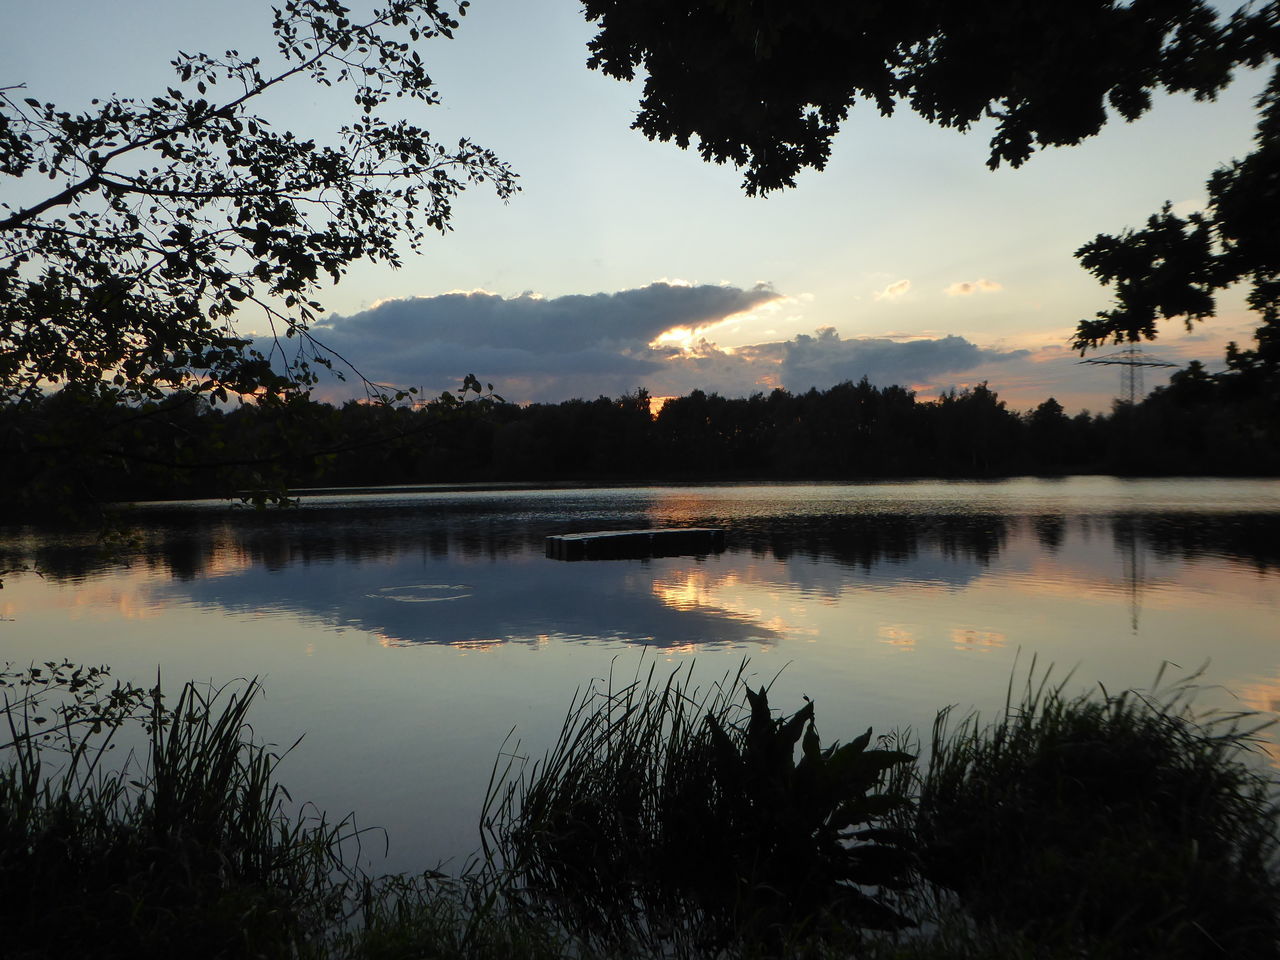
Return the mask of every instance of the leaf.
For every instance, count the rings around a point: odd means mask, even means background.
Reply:
[[[834,781],[844,790],[862,783],[862,790],[875,782],[882,772],[900,764],[915,761],[915,756],[898,751],[880,750],[858,752],[856,741],[840,747],[828,761],[828,769]]]
[[[814,703],[810,701],[783,724],[779,731],[779,737],[782,742],[789,747],[793,747],[799,738],[806,724],[812,725],[814,713]]]
[[[865,733],[856,738],[847,745],[855,752],[861,752],[867,747],[871,739],[872,733],[872,728],[868,727]]]
[[[749,733],[754,736],[760,736],[766,730],[772,730],[773,721],[767,698],[767,690],[763,686],[758,692],[753,692],[748,685],[746,693],[751,709],[751,717],[749,725]]]
[[[914,846],[914,837],[910,832],[892,828],[873,827],[858,831],[850,835],[848,839],[872,842],[879,844],[890,844],[902,847]]]
[[[874,794],[847,800],[837,808],[830,821],[830,826],[838,831],[861,823],[867,823],[880,818],[907,804],[905,799],[883,794]]]
[[[705,717],[707,725],[711,732],[711,739],[718,772],[723,781],[733,781],[721,784],[726,787],[736,784],[740,774],[741,758],[737,748],[720,723],[713,715],[709,714]]]
[[[845,862],[837,871],[840,877],[860,884],[878,886],[900,886],[913,861],[912,854],[896,847],[867,844],[854,847],[848,850]]]
[[[805,732],[802,745],[804,760],[814,764],[818,763],[822,760],[820,740],[812,721]]]

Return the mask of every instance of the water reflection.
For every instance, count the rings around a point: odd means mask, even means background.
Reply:
[[[82,584],[74,603],[139,618],[171,604],[195,604],[247,615],[285,613],[334,628],[362,630],[385,645],[448,644],[480,648],[499,644],[602,639],[682,649],[700,645],[769,645],[817,633],[807,603],[844,603],[871,590],[912,597],[939,590],[949,594],[998,580],[1008,602],[1107,596],[1126,605],[1130,630],[1137,633],[1144,599],[1149,589],[1209,590],[1218,568],[1190,571],[1186,565],[1207,560],[1243,565],[1263,575],[1280,568],[1280,513],[1112,512],[1000,512],[979,497],[968,503],[870,500],[838,488],[759,488],[710,490],[542,491],[355,498],[274,514],[158,507],[136,514],[139,547],[128,555],[129,574],[123,574],[92,537],[13,530],[0,540],[0,568],[29,564],[51,581]],[[726,526],[729,546],[724,556],[562,565],[544,560],[543,539],[553,533],[668,525]],[[979,621],[952,624],[943,632],[955,650],[991,650],[1009,645],[1008,632]],[[919,629],[904,621],[876,625],[878,641],[905,651],[919,645]]]
[[[387,645],[426,643],[480,645],[602,639],[676,647],[702,642],[720,644],[771,643],[780,636],[775,627],[716,605],[668,603],[660,588],[664,562],[558,565],[531,549],[498,562],[464,553],[454,556],[407,550],[357,562],[345,560],[298,562],[261,572],[253,567],[187,582],[153,581],[148,591],[154,602],[195,603],[247,615],[264,612],[284,612],[329,626],[362,630]]]
[[[1257,711],[1267,711],[1280,713],[1280,676],[1257,681],[1244,686],[1239,692],[1239,699],[1246,709]]]
[[[52,535],[29,530],[0,532],[0,570],[26,565],[57,581],[83,581],[126,562],[183,583],[255,568],[271,572],[336,562],[351,565],[417,558],[468,562],[519,559],[542,554],[544,538],[555,533],[665,525],[660,514],[530,515],[514,510],[489,512],[481,522],[452,503],[442,509],[408,510],[356,508],[269,516],[156,513],[137,517],[138,549],[108,554],[91,534]],[[1023,546],[1031,539],[1049,556],[1061,551],[1070,534],[1088,542],[1103,534],[1120,554],[1183,560],[1215,558],[1246,564],[1262,573],[1280,569],[1280,514],[1128,514],[1093,516],[1041,515],[1026,517],[990,514],[919,516],[889,513],[747,516],[708,511],[689,515],[688,525],[727,526],[730,550],[783,561],[801,557],[871,573],[933,556],[956,568],[946,579],[970,579],[960,568],[986,568],[1006,554],[1012,540]]]
[[[998,648],[1004,646],[1009,642],[1006,634],[996,631],[978,630],[970,628],[959,628],[952,631],[951,638],[956,650],[967,651]]]
[[[1032,518],[1032,522],[1038,542],[1047,551],[1051,553],[1056,552],[1063,542],[1066,529],[1066,522],[1065,517],[1058,515],[1044,515]]]
[[[95,536],[32,530],[0,531],[0,571],[27,563],[42,574],[7,575],[0,593],[0,659],[107,662],[128,678],[264,676],[268,680],[261,727],[286,744],[306,730],[313,760],[290,768],[289,786],[333,811],[360,810],[370,823],[387,826],[404,857],[393,869],[417,869],[447,854],[465,858],[496,751],[515,725],[534,753],[552,742],[571,693],[589,677],[697,657],[703,678],[721,677],[749,653],[760,683],[779,677],[779,704],[812,696],[832,737],[903,724],[926,730],[940,705],[999,709],[1011,678],[1033,657],[1113,690],[1149,682],[1163,660],[1177,676],[1211,659],[1222,708],[1273,710],[1280,704],[1280,658],[1274,643],[1280,612],[1280,484],[1130,483],[1085,478],[1057,483],[856,485],[404,494],[322,499],[297,511],[263,515],[192,506],[139,509],[137,547],[122,558],[104,557]],[[718,556],[564,564],[544,558],[547,534],[668,525],[724,526],[728,549]]]

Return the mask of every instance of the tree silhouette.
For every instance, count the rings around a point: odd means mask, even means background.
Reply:
[[[377,115],[394,98],[435,105],[440,98],[413,43],[452,33],[467,1],[391,0],[361,23],[337,0],[285,0],[274,13],[275,54],[265,60],[231,51],[220,57],[180,52],[173,61],[175,84],[147,100],[105,96],[76,114],[8,87],[0,90],[0,174],[11,186],[50,182],[44,197],[21,207],[0,206],[0,402],[29,401],[47,389],[70,384],[123,402],[159,398],[176,387],[217,396],[305,388],[312,380],[309,364],[335,361],[307,332],[320,309],[317,293],[359,259],[399,265],[401,242],[417,251],[430,231],[448,231],[454,197],[469,184],[489,182],[504,199],[516,189],[513,173],[493,153],[466,140],[446,147],[418,126]],[[355,108],[326,144],[275,127],[257,108],[265,95],[293,81],[347,89]],[[235,327],[249,307],[271,326],[275,339],[255,347]]]
[[[1072,443],[1072,425],[1061,404],[1055,398],[1050,397],[1034,409],[1027,417],[1028,447],[1035,462],[1049,469],[1077,461],[1080,455]]]
[[[617,79],[645,76],[640,109],[632,125],[652,139],[694,146],[704,160],[740,167],[749,196],[794,186],[798,171],[825,167],[833,138],[856,104],[865,100],[886,116],[903,107],[938,125],[966,131],[983,118],[996,119],[988,166],[1019,166],[1040,148],[1077,144],[1101,131],[1110,112],[1129,121],[1150,110],[1155,92],[1186,93],[1209,100],[1229,84],[1237,67],[1272,66],[1280,59],[1280,4],[1273,0],[1223,15],[1203,0],[1076,0],[1070,3],[1033,4],[1020,0],[899,0],[893,4],[794,2],[775,0],[584,0],[584,15],[597,26],[587,65]],[[1155,337],[1157,320],[1181,316],[1188,325],[1215,312],[1214,292],[1241,281],[1251,284],[1249,303],[1264,318],[1255,349],[1233,348],[1227,360],[1233,369],[1275,376],[1280,368],[1280,162],[1280,75],[1277,71],[1261,100],[1255,151],[1210,176],[1208,210],[1182,219],[1165,206],[1143,229],[1099,236],[1076,253],[1088,270],[1115,288],[1116,306],[1080,323],[1072,344],[1078,349]]]

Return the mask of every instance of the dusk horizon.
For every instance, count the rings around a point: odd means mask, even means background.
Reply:
[[[1029,409],[1052,395],[1069,411],[1107,411],[1119,390],[1114,370],[1081,366],[1069,343],[1078,322],[1107,307],[1111,294],[1082,268],[1072,254],[1099,233],[1139,227],[1167,201],[1182,215],[1205,205],[1205,173],[1250,149],[1262,73],[1246,70],[1212,103],[1161,93],[1149,114],[1129,124],[1115,115],[1099,134],[1076,146],[1038,150],[1021,169],[985,170],[983,151],[995,121],[986,118],[964,134],[930,125],[905,110],[886,118],[863,106],[853,110],[824,170],[802,172],[795,187],[764,198],[744,196],[739,172],[626,129],[641,90],[584,68],[592,28],[572,3],[492,1],[471,5],[452,38],[423,41],[422,57],[441,93],[440,105],[403,102],[402,111],[442,140],[472,138],[511,165],[519,190],[505,203],[475,187],[457,198],[447,235],[428,238],[418,254],[401,247],[402,266],[354,262],[341,281],[322,290],[319,335],[373,381],[439,392],[470,372],[514,401],[555,400],[644,389],[667,396],[699,389],[742,397],[758,390],[827,388],[844,379],[897,382],[926,396],[987,381],[1014,408]],[[150,0],[105,27],[68,0],[22,10],[22,27],[0,39],[6,82],[23,81],[23,94],[77,106],[106,91],[139,96],[170,81],[175,51],[202,47],[260,53],[268,19],[259,5],[239,0],[214,18]],[[1216,316],[1186,330],[1178,321],[1164,322],[1150,351],[1182,367],[1193,359],[1221,371],[1227,341],[1250,342],[1257,320],[1234,290],[1221,298]],[[678,295],[657,304],[625,330],[606,312],[584,316],[581,302],[602,296],[623,301],[664,281],[692,290],[727,289],[756,302],[724,304],[689,329]],[[273,105],[299,134],[326,142],[329,115],[341,102],[313,85],[273,93]],[[462,290],[495,306],[483,341],[450,341],[443,308]],[[562,354],[519,347],[534,312],[540,329],[571,329],[582,347]],[[325,378],[317,395],[336,401],[362,395],[358,387]],[[258,314],[241,310],[236,326],[247,335],[268,333]],[[21,36],[54,36],[56,57]],[[424,360],[407,368],[405,354]]]

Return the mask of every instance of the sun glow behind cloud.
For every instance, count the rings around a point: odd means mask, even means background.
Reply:
[[[732,347],[721,346],[713,340],[712,334],[727,332],[731,327],[735,331],[759,321],[772,322],[784,305],[797,302],[795,298],[772,293],[768,282],[758,282],[752,292],[767,294],[767,298],[748,307],[703,324],[674,326],[662,332],[647,344],[650,349],[676,348],[688,356],[704,356],[711,352],[721,352],[731,356],[734,352]],[[659,281],[674,286],[693,287],[687,281]]]
[[[764,282],[746,288],[720,284],[694,285],[682,280],[611,292],[554,296],[464,291],[427,297],[389,299],[352,317],[330,316],[316,325],[317,338],[352,360],[364,374],[380,384],[453,386],[461,371],[472,372],[514,402],[556,402],[578,396],[621,395],[643,387],[655,396],[682,396],[695,388],[734,397],[777,387],[798,392],[866,378],[876,386],[906,385],[925,399],[955,387],[987,381],[1013,409],[1031,409],[1053,395],[1073,414],[1081,408],[1106,409],[1115,393],[1114,376],[1080,365],[1065,343],[1070,331],[1064,326],[1055,345],[1029,334],[984,342],[946,331],[936,322],[873,335],[850,336],[831,326],[808,327],[811,297],[780,293]],[[912,284],[901,279],[883,288],[891,296],[903,296]],[[977,293],[999,285],[990,279],[966,282]],[[1202,356],[1210,352],[1187,336],[1186,347]],[[323,399],[347,399],[336,390],[322,389]],[[1176,360],[1178,340],[1169,340],[1169,359]],[[850,322],[867,320],[850,304]]]
[[[687,327],[675,327],[664,332],[650,342],[649,346],[656,349],[668,346],[674,346],[686,351],[694,341],[696,331]]]

